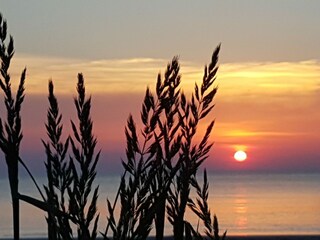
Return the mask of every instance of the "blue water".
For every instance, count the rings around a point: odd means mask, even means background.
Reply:
[[[221,231],[228,230],[228,235],[263,235],[286,234],[320,234],[320,174],[271,174],[235,173],[215,173],[209,175],[210,187],[210,193],[209,202],[212,212],[216,213],[218,217]],[[47,231],[45,217],[45,213],[35,208],[21,202],[21,237],[46,237]],[[12,237],[12,227],[11,204],[9,189],[7,179],[0,179],[0,238],[8,237]],[[96,182],[100,184],[100,195],[98,206],[100,214],[100,221],[99,230],[103,232],[106,221],[106,198],[113,199],[116,193],[120,177],[118,176],[107,176],[98,178]],[[29,179],[21,179],[20,184],[21,192],[38,197],[38,194]],[[198,219],[188,212],[186,217],[196,226]],[[166,234],[172,234],[171,226],[167,226],[166,230]],[[40,184],[45,179],[39,179]]]

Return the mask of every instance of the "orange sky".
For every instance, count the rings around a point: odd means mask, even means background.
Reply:
[[[318,110],[320,101],[320,43],[319,16],[320,1],[309,0],[307,4],[300,0],[280,1],[276,0],[262,1],[220,1],[204,0],[201,5],[196,1],[189,1],[182,4],[178,1],[100,1],[74,2],[25,1],[3,0],[1,4],[1,12],[8,22],[8,32],[14,36],[16,53],[10,69],[14,88],[23,68],[27,65],[26,96],[23,112],[24,139],[22,143],[22,155],[36,171],[43,168],[44,153],[40,138],[46,138],[45,127],[47,101],[46,97],[48,79],[53,78],[64,118],[66,131],[70,133],[69,119],[75,117],[72,97],[76,95],[75,86],[78,72],[83,72],[86,82],[87,92],[92,94],[94,129],[103,152],[101,164],[109,171],[120,168],[120,158],[124,157],[125,145],[124,129],[129,112],[139,121],[139,113],[146,86],[154,87],[157,73],[164,71],[166,65],[174,55],[179,54],[181,59],[182,89],[190,94],[195,81],[201,81],[204,63],[209,62],[212,51],[218,43],[222,43],[220,67],[217,83],[219,90],[215,100],[216,106],[210,117],[217,120],[211,140],[216,143],[206,164],[210,170],[227,170],[320,171],[319,135],[320,131],[320,114]],[[238,148],[246,149],[249,159],[241,164],[233,161],[233,153]],[[205,124],[197,129],[203,133]],[[3,114],[3,103],[0,108]]]
[[[273,170],[277,171],[300,170],[311,170],[320,169],[318,148],[320,113],[316,110],[319,103],[320,63],[316,61],[305,61],[303,62],[274,62],[256,63],[252,62],[221,64],[217,82],[219,89],[215,100],[216,106],[210,117],[216,119],[216,124],[211,139],[215,144],[206,165],[211,170]],[[74,117],[74,111],[72,98],[75,94],[76,75],[79,70],[84,74],[86,80],[87,92],[93,96],[93,111],[94,129],[99,141],[99,146],[103,151],[102,159],[100,164],[105,165],[106,171],[120,168],[120,158],[124,156],[125,144],[124,129],[128,115],[132,113],[138,122],[141,104],[146,86],[154,87],[156,76],[159,71],[163,72],[168,60],[158,59],[130,59],[91,61],[83,61],[71,59],[39,58],[16,55],[12,72],[12,78],[17,79],[23,66],[28,62],[28,74],[26,83],[27,95],[23,115],[24,136],[23,151],[28,158],[41,159],[42,149],[40,138],[46,138],[44,125],[47,103],[46,94],[48,76],[54,80],[56,92],[59,97],[62,112],[65,120],[66,130],[70,132],[70,128],[68,120]],[[194,83],[202,78],[203,66],[196,62],[186,62],[181,59],[182,87],[189,95]],[[233,158],[234,151],[238,149],[247,150],[248,160],[242,163],[235,162]],[[197,129],[200,133],[205,131],[205,123]],[[31,165],[38,166],[32,159]]]

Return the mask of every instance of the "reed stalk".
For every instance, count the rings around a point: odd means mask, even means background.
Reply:
[[[90,194],[92,191],[93,183],[96,176],[96,168],[100,155],[100,151],[95,155],[95,149],[97,141],[93,134],[93,123],[90,116],[91,102],[91,98],[86,98],[83,74],[78,74],[77,91],[78,95],[74,100],[75,105],[77,112],[78,124],[78,128],[72,120],[71,124],[73,131],[73,137],[70,138],[73,156],[70,157],[70,166],[72,173],[72,186],[68,188],[69,206],[70,215],[76,220],[78,236],[79,240],[95,239],[97,235],[97,231],[99,216],[97,212],[98,185],[94,190],[90,200]],[[93,226],[90,230],[90,226],[93,220]]]
[[[212,86],[216,79],[216,74],[218,70],[218,57],[220,49],[220,44],[215,50],[212,55],[211,63],[207,66],[205,66],[203,78],[200,89],[196,82],[193,95],[190,102],[186,100],[186,96],[182,93],[180,96],[179,121],[181,128],[182,135],[180,157],[182,163],[176,177],[173,190],[170,192],[168,209],[169,217],[169,221],[173,224],[174,238],[177,239],[181,239],[184,237],[186,221],[184,216],[189,198],[192,179],[196,175],[199,168],[204,161],[208,158],[208,154],[213,144],[208,142],[209,137],[214,125],[214,121],[211,121],[207,128],[206,132],[199,144],[195,143],[194,137],[197,132],[197,128],[200,122],[210,113],[214,106],[213,99],[217,91],[217,87]]]
[[[16,97],[14,97],[12,92],[10,75],[8,71],[10,66],[11,60],[14,54],[14,46],[13,39],[10,35],[9,44],[5,43],[7,35],[7,24],[0,13],[0,50],[1,68],[0,87],[4,94],[4,101],[7,113],[7,118],[3,121],[0,117],[0,147],[5,155],[6,162],[8,170],[8,175],[11,193],[13,216],[13,234],[15,240],[19,239],[19,217],[20,213],[19,208],[19,194],[18,189],[19,179],[18,175],[19,171],[19,163],[20,155],[19,150],[21,141],[23,137],[21,127],[21,121],[20,112],[24,97],[24,85],[26,73],[26,69],[24,69],[21,75],[20,81],[16,95]]]
[[[48,240],[72,239],[72,229],[71,229],[68,217],[66,217],[68,213],[65,205],[66,203],[65,199],[67,190],[70,186],[72,182],[72,173],[69,164],[66,159],[69,141],[69,136],[64,142],[60,139],[63,131],[62,116],[59,111],[58,101],[54,94],[54,86],[52,81],[50,79],[48,86],[49,93],[48,98],[49,104],[49,108],[47,112],[47,119],[46,128],[48,137],[50,141],[46,142],[42,140],[47,156],[46,166],[48,183],[45,187],[45,191],[47,196],[46,201],[49,207],[47,220],[48,226]],[[62,214],[57,215],[55,213],[58,208]]]
[[[185,212],[191,201],[189,197],[191,188],[196,186],[196,175],[200,166],[208,156],[212,143],[207,142],[214,125],[214,120],[210,123],[200,143],[196,144],[194,138],[199,123],[210,113],[214,106],[213,99],[217,91],[213,84],[216,78],[218,57],[220,46],[213,52],[211,63],[206,66],[201,88],[196,83],[191,101],[187,101],[186,97],[179,89],[181,78],[179,72],[180,67],[176,56],[168,65],[163,78],[158,73],[155,97],[147,87],[141,111],[141,120],[143,125],[140,139],[137,133],[136,124],[130,114],[125,132],[127,141],[126,158],[123,162],[124,171],[119,189],[120,205],[120,214],[118,222],[114,214],[116,203],[112,204],[107,200],[107,205],[109,213],[107,228],[103,235],[104,239],[108,239],[108,229],[111,228],[113,239],[145,239],[152,226],[151,217],[155,227],[157,240],[164,239],[164,227],[166,215],[173,228],[174,239],[192,238],[202,235],[196,232],[191,225],[185,218]],[[140,222],[145,223],[142,229]],[[206,202],[207,198],[202,200]]]
[[[213,100],[218,89],[214,85],[218,68],[219,45],[213,53],[210,64],[204,68],[204,75],[200,87],[196,84],[190,101],[180,89],[181,75],[177,56],[168,64],[164,75],[158,74],[154,96],[147,87],[140,115],[143,127],[138,133],[133,116],[129,116],[125,130],[126,141],[126,157],[122,162],[124,170],[114,204],[107,200],[107,206],[109,213],[106,229],[102,235],[105,239],[109,239],[108,234],[110,228],[113,240],[138,239],[146,239],[155,226],[156,240],[164,239],[165,218],[172,225],[174,239],[225,239],[226,232],[220,237],[217,217],[211,214],[208,202],[209,191],[206,171],[204,171],[204,182],[202,188],[198,185],[197,176],[199,168],[207,158],[212,145],[209,140],[215,121],[211,120],[199,144],[195,141],[198,125],[207,117],[214,107]],[[49,141],[43,141],[47,157],[46,166],[48,183],[44,187],[46,196],[44,196],[31,173],[20,157],[19,151],[22,135],[20,111],[24,98],[24,85],[26,69],[22,72],[16,96],[12,93],[10,76],[8,71],[14,54],[13,37],[9,38],[8,44],[5,43],[7,35],[7,24],[0,13],[0,53],[1,65],[0,86],[3,93],[7,115],[5,119],[0,117],[0,148],[5,156],[12,199],[14,239],[19,239],[19,199],[27,202],[47,212],[48,240],[74,239],[70,222],[76,224],[78,240],[96,239],[99,216],[97,209],[97,203],[99,186],[94,187],[94,183],[100,152],[96,153],[97,140],[93,133],[93,123],[91,119],[91,97],[86,97],[83,74],[78,74],[77,95],[74,100],[78,123],[71,121],[73,136],[61,141],[63,127],[57,99],[54,94],[54,83],[49,80],[49,105],[46,126]],[[43,200],[39,200],[19,193],[19,162],[25,168],[39,191]],[[188,206],[205,226],[205,236],[192,226],[184,216]],[[195,201],[189,197],[192,188],[196,190],[198,197]],[[115,217],[115,210],[118,200],[120,207],[120,217]],[[73,151],[68,162],[67,157],[69,142]]]

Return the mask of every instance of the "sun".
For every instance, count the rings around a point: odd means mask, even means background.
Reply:
[[[236,152],[235,151],[234,158],[235,160],[239,162],[242,162],[246,160],[247,159],[247,155],[246,152],[245,152],[241,150],[240,150]]]

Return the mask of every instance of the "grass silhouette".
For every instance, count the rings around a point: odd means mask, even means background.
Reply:
[[[96,175],[96,167],[100,154],[100,150],[95,156],[95,149],[97,141],[92,132],[92,126],[93,126],[90,114],[91,104],[91,98],[86,98],[85,92],[84,79],[82,74],[78,74],[78,80],[77,87],[78,97],[74,99],[76,109],[79,123],[77,128],[75,123],[71,121],[74,137],[70,139],[73,155],[70,159],[70,166],[72,174],[72,187],[68,188],[69,206],[69,214],[76,219],[78,236],[78,239],[82,240],[91,239],[95,239],[97,234],[97,229],[99,214],[97,216],[97,209],[96,205],[98,197],[98,186],[94,189],[91,201],[89,198]],[[92,230],[89,228],[92,221],[94,221]],[[85,210],[87,206],[89,210]],[[76,162],[79,167],[76,167]],[[77,141],[78,147],[76,144]]]
[[[220,239],[216,215],[212,217],[208,205],[208,183],[205,171],[203,189],[199,187],[196,176],[200,166],[208,156],[209,151],[212,145],[208,140],[214,124],[212,120],[199,144],[195,143],[194,138],[199,122],[206,117],[214,107],[213,99],[218,89],[213,86],[218,68],[218,55],[221,47],[219,45],[213,53],[211,63],[205,67],[204,76],[200,89],[196,83],[191,101],[187,101],[185,94],[179,88],[181,80],[179,63],[177,56],[168,64],[164,76],[158,74],[155,95],[147,87],[141,111],[141,121],[143,125],[140,140],[138,136],[135,122],[130,114],[125,132],[127,141],[126,158],[123,162],[124,172],[119,189],[120,215],[116,221],[115,208],[118,196],[113,204],[108,200],[107,205],[109,213],[108,224],[103,236],[108,239],[108,230],[111,229],[112,239],[144,239],[149,235],[152,225],[155,224],[156,239],[164,239],[165,217],[173,227],[173,239],[203,239],[202,233],[195,230],[185,217],[186,208],[189,207],[202,221],[206,229],[205,234],[211,239]],[[196,190],[199,197],[195,203],[190,197],[191,187]],[[225,238],[226,232],[221,238]]]
[[[19,171],[20,145],[23,135],[22,136],[20,109],[24,99],[24,85],[26,73],[26,69],[24,69],[21,75],[20,81],[15,99],[11,88],[11,80],[10,75],[8,72],[12,58],[14,54],[14,48],[13,39],[10,35],[9,43],[6,45],[5,41],[7,36],[7,24],[0,13],[0,47],[1,71],[0,85],[5,97],[4,101],[7,113],[7,117],[4,122],[0,118],[0,147],[5,155],[6,162],[8,170],[8,174],[12,201],[13,217],[14,239],[19,239],[19,201],[18,186],[19,182],[18,175]]]
[[[216,78],[216,74],[218,70],[217,62],[220,49],[219,45],[213,53],[211,62],[208,67],[205,66],[203,79],[200,90],[196,82],[195,85],[194,92],[190,102],[187,102],[184,94],[182,92],[180,99],[179,124],[181,128],[182,137],[180,143],[181,148],[179,154],[181,165],[174,182],[174,187],[171,189],[168,200],[169,203],[168,208],[169,221],[173,226],[174,235],[175,239],[182,239],[186,235],[190,236],[193,231],[189,231],[191,226],[185,219],[186,208],[188,205],[191,186],[197,186],[196,175],[199,167],[205,160],[208,156],[208,153],[213,143],[208,143],[208,139],[213,128],[214,122],[212,120],[207,128],[206,132],[199,144],[194,143],[194,137],[196,133],[199,122],[207,116],[214,106],[212,102],[218,88],[212,86]],[[204,204],[207,204],[207,198],[202,197]],[[185,227],[187,223],[188,228]]]
[[[48,85],[49,95],[48,94],[49,108],[47,114],[47,121],[46,126],[47,134],[51,142],[42,141],[46,152],[47,157],[46,166],[48,183],[45,187],[46,196],[46,201],[50,207],[48,211],[47,223],[48,223],[48,240],[67,239],[72,239],[72,231],[70,225],[69,218],[67,217],[68,213],[66,206],[66,199],[67,191],[70,187],[72,182],[72,172],[66,156],[69,143],[69,136],[64,143],[61,139],[63,129],[62,120],[62,116],[59,111],[58,101],[54,94],[54,83],[50,80]],[[56,209],[60,210],[62,214],[55,214]]]
[[[198,144],[195,140],[198,124],[207,117],[214,107],[213,100],[217,91],[214,85],[218,68],[219,45],[214,51],[209,65],[205,67],[200,88],[196,82],[190,101],[180,88],[181,78],[179,60],[176,56],[167,66],[164,76],[158,73],[154,95],[147,87],[140,114],[143,129],[138,129],[132,115],[129,116],[125,130],[126,142],[126,158],[121,162],[124,170],[121,178],[118,193],[113,203],[107,200],[108,217],[105,231],[101,234],[104,239],[145,239],[149,237],[151,229],[155,228],[156,240],[163,240],[166,220],[172,225],[174,239],[225,239],[226,231],[220,238],[217,217],[211,214],[208,204],[208,184],[206,171],[204,171],[204,182],[201,188],[197,180],[198,169],[207,158],[212,145],[208,140],[215,121],[210,122],[204,135]],[[14,52],[12,36],[6,46],[7,24],[0,14],[0,36],[1,72],[0,85],[5,97],[4,101],[7,113],[6,120],[0,119],[0,147],[5,156],[7,167],[12,200],[14,239],[19,239],[19,199],[47,212],[46,220],[48,227],[48,239],[52,240],[77,238],[81,240],[97,239],[99,215],[97,205],[99,186],[95,186],[96,169],[100,156],[100,151],[96,152],[97,140],[93,133],[93,122],[91,118],[91,97],[87,98],[83,74],[78,74],[77,95],[74,99],[77,121],[71,120],[72,134],[62,141],[63,124],[57,98],[54,93],[54,83],[50,80],[48,86],[48,96],[49,106],[45,126],[49,140],[42,140],[47,157],[45,161],[47,180],[43,194],[31,173],[20,157],[19,148],[22,137],[20,110],[24,99],[24,85],[26,70],[23,70],[15,99],[12,93],[10,78],[8,71]],[[18,188],[19,176],[19,162],[26,169],[40,193],[42,200],[20,193]],[[188,207],[204,225],[205,233],[199,232],[199,228],[194,229],[185,214]],[[196,191],[198,197],[195,201],[189,197],[192,190]],[[117,204],[121,213],[116,217]],[[74,225],[77,230],[75,235],[72,230]]]

